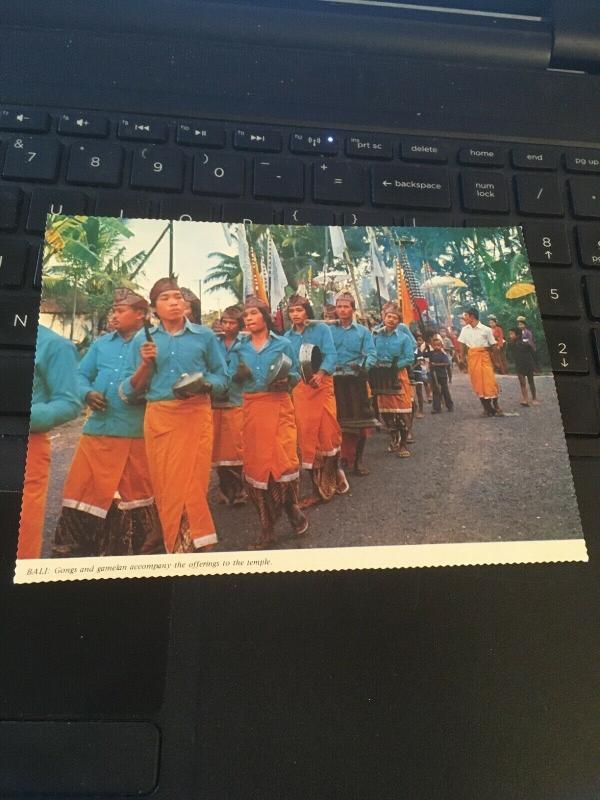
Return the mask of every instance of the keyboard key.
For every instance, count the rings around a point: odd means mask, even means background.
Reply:
[[[6,186],[0,186],[0,230],[13,230],[17,228],[22,197],[22,193],[20,189]]]
[[[55,190],[35,189],[32,194],[26,225],[26,230],[31,232],[40,233],[45,230],[47,214],[85,214],[88,209],[88,201],[86,195],[80,192],[57,189]]]
[[[286,158],[256,158],[254,162],[254,174],[253,195],[258,198],[268,198],[292,200],[301,200],[304,196],[304,166],[299,160]]]
[[[170,219],[182,221],[190,220],[199,221],[213,221],[213,209],[209,202],[204,200],[192,197],[184,198],[176,198],[167,198],[161,201],[160,206],[160,216],[164,219]]]
[[[272,224],[279,221],[275,219],[275,211],[271,206],[245,203],[238,203],[232,202],[223,204],[222,217],[223,221],[230,222],[242,222],[260,224]]]
[[[142,141],[150,143],[162,143],[168,140],[168,128],[165,122],[146,120],[133,120],[124,118],[120,120],[118,124],[117,135],[120,139],[136,141]]]
[[[592,334],[594,346],[594,352],[597,366],[600,370],[600,329],[596,328],[592,330]]]
[[[103,143],[75,144],[70,149],[69,162],[66,177],[66,183],[100,186],[115,187],[121,184],[124,154],[122,147],[116,144]]]
[[[0,130],[32,133],[45,132],[50,128],[50,118],[46,111],[40,110],[14,108],[2,108],[0,111]]]
[[[586,337],[582,328],[578,324],[559,322],[544,322],[544,328],[553,371],[559,373],[563,372],[572,373],[589,373],[588,350]]]
[[[375,159],[391,159],[393,156],[393,148],[392,141],[383,137],[368,135],[356,135],[346,138],[346,154],[350,157],[355,157]]]
[[[446,163],[448,159],[446,146],[434,140],[409,139],[401,141],[400,152],[401,158],[405,160],[414,161]]]
[[[101,194],[96,201],[96,214],[99,216],[108,216],[128,219],[143,218],[147,218],[151,216],[151,204],[150,200],[144,197],[138,197],[134,196],[130,193]]]
[[[395,225],[404,225],[408,227],[455,227],[459,224],[446,214],[418,213],[409,212],[403,218],[394,213]],[[475,227],[482,227],[483,223],[482,218],[478,219]],[[501,224],[505,225],[506,221]]]
[[[143,188],[167,191],[182,191],[184,179],[184,168],[185,164],[182,152],[164,147],[145,147],[133,153],[130,183],[133,188]]]
[[[284,224],[301,225],[309,224],[314,225],[331,225],[335,224],[335,217],[333,212],[327,209],[317,208],[300,207],[298,208],[285,208],[283,218]]]
[[[336,135],[327,132],[311,131],[293,131],[290,137],[290,151],[294,153],[305,154],[335,155],[338,151],[338,139]]]
[[[35,345],[37,332],[37,324],[39,309],[39,299],[18,297],[18,299],[0,300],[0,345],[14,347],[27,347],[31,348]]]
[[[3,288],[9,288],[14,289],[19,288],[23,285],[28,256],[29,247],[27,242],[20,241],[12,239],[0,240],[0,286]]]
[[[225,129],[218,125],[213,124],[195,123],[180,123],[177,128],[176,136],[176,140],[178,144],[207,147],[212,148],[221,148],[225,146],[226,142],[226,133]]]
[[[587,301],[587,305],[591,316],[600,320],[600,276],[593,276],[584,276],[584,282],[585,294]]]
[[[242,157],[232,155],[207,153],[200,153],[194,157],[193,182],[192,188],[194,192],[202,194],[230,196],[239,196],[243,194],[244,188],[244,161]]]
[[[569,265],[571,261],[571,254],[565,226],[561,223],[547,222],[532,222],[523,226],[524,238],[530,263],[540,265]]]
[[[564,428],[566,434],[595,436],[600,434],[600,416],[598,410],[598,390],[594,382],[584,379],[558,375],[555,379]]]
[[[109,120],[105,117],[96,115],[71,113],[64,113],[60,115],[58,122],[58,133],[69,136],[102,138],[108,136],[109,130]]]
[[[359,210],[352,212],[344,212],[342,216],[343,221],[342,224],[346,226],[379,226],[384,225],[388,226],[396,224],[392,214],[385,210],[379,211],[365,211]]]
[[[447,171],[427,166],[382,166],[371,167],[371,188],[372,200],[375,205],[388,205],[404,207],[449,209],[451,205],[450,192]]]
[[[494,212],[509,211],[509,201],[504,177],[500,174],[485,172],[466,171],[461,177],[461,189],[464,209],[471,211],[487,211]]]
[[[61,147],[60,142],[38,137],[18,137],[8,140],[4,165],[2,176],[7,179],[47,182],[52,182],[56,180],[59,166]]]
[[[10,355],[2,353],[0,357],[0,414],[28,414],[31,406],[33,371],[34,362],[33,353],[26,355]]]
[[[564,160],[566,169],[571,172],[575,172],[600,173],[600,151],[596,150],[586,151],[588,150],[573,150],[565,153]]]
[[[233,144],[236,149],[250,150],[266,152],[280,152],[282,148],[282,140],[279,132],[262,129],[248,128],[239,129],[234,132]]]
[[[494,145],[486,144],[480,145],[470,145],[459,150],[458,157],[459,162],[466,165],[493,166],[503,166],[505,162],[505,157],[504,150]]]
[[[511,160],[514,167],[520,169],[543,170],[556,170],[558,166],[558,156],[556,152],[548,148],[531,146],[531,147],[514,148],[511,152]]]
[[[536,175],[515,175],[515,183],[518,207],[520,212],[527,215],[552,216],[563,216],[564,210],[557,179],[553,176]]]
[[[542,315],[553,317],[579,318],[582,312],[581,305],[581,293],[580,280],[570,271],[561,271],[538,268],[533,268],[533,275],[539,307]]]
[[[589,177],[580,177],[578,178],[572,178],[568,181],[571,198],[571,202],[574,216],[580,218],[596,218],[600,219],[600,179]]]
[[[589,225],[578,225],[576,229],[578,248],[581,262],[584,266],[591,267],[600,267],[600,224],[591,224]]]
[[[320,202],[347,204],[362,204],[364,197],[364,187],[365,175],[362,167],[354,165],[331,161],[324,161],[313,164],[313,196],[315,201]]]

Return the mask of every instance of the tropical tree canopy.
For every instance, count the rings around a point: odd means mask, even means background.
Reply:
[[[43,294],[44,299],[53,299],[58,306],[72,315],[71,338],[73,337],[74,321],[77,314],[83,310],[94,315],[104,315],[111,306],[114,288],[120,287],[139,288],[136,278],[140,274],[147,255],[144,250],[126,259],[124,241],[134,236],[125,220],[114,218],[54,215],[50,220],[46,230],[44,255]]]

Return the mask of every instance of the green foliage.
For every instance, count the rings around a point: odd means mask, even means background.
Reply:
[[[142,251],[126,259],[123,241],[133,236],[126,222],[120,219],[97,217],[71,217],[54,215],[49,221],[47,229],[61,240],[61,249],[55,250],[46,243],[44,258],[43,299],[53,299],[63,311],[71,314],[71,338],[73,338],[75,316],[83,310],[93,315],[103,316],[111,306],[114,289],[120,287],[139,288],[135,280],[142,268],[147,254]]]

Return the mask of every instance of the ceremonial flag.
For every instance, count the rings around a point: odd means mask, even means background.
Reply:
[[[374,288],[377,288],[377,283],[375,279],[379,279],[379,293],[383,299],[390,300],[389,292],[387,286],[388,281],[387,270],[378,247],[374,230],[370,227],[366,228],[370,244],[370,258],[372,266],[372,275]]]
[[[329,230],[331,242],[332,253],[335,258],[343,259],[345,251],[347,247],[341,227],[335,226],[329,226]]]
[[[403,272],[401,272],[400,281],[400,294],[402,314],[402,322],[407,325],[414,321],[418,321],[418,316],[414,310],[412,298]]]
[[[274,314],[280,303],[285,297],[285,289],[288,285],[288,281],[278,252],[274,242],[269,231],[268,240],[268,250],[269,270],[271,278],[271,310]]]
[[[252,288],[252,293],[267,303],[268,299],[262,276],[260,271],[256,255],[252,248],[250,255],[251,267],[251,274],[252,280],[251,284]]]
[[[238,256],[243,278],[243,298],[254,292],[253,291],[252,268],[250,258],[248,243],[244,224],[241,223],[237,225],[237,234]]]

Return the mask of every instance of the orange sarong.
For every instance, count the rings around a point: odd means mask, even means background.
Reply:
[[[287,392],[244,393],[243,400],[244,430],[244,452],[243,461],[245,478],[251,486],[260,489],[268,489],[269,477],[278,482],[286,482],[299,479],[299,463],[297,455],[297,433],[293,403],[290,396]]]
[[[41,557],[44,520],[47,492],[50,473],[51,449],[49,435],[43,431],[29,434],[23,494],[17,554],[17,558],[21,559]]]
[[[411,413],[413,404],[413,391],[406,367],[398,370],[397,377],[401,387],[401,391],[396,395],[377,395],[377,406],[380,414]]]
[[[485,348],[472,347],[468,349],[468,370],[472,387],[476,395],[483,399],[494,399],[498,397],[499,393],[498,385],[496,381],[492,360],[489,350]]]
[[[150,402],[147,406],[144,422],[145,441],[151,480],[163,532],[166,552],[173,552],[177,540],[184,511],[187,515],[189,526],[189,536],[196,548],[217,543],[215,527],[207,501],[207,494],[211,464],[212,437],[212,413],[209,395],[199,395],[192,398]]]
[[[213,408],[213,438],[212,461],[213,466],[238,466],[243,464],[243,410],[241,406],[230,408]]]
[[[85,512],[97,517],[106,518],[117,491],[120,497],[118,508],[123,511],[154,504],[154,499],[146,455],[145,443],[142,438],[117,437],[88,435],[84,433],[79,440],[63,489],[63,506]]]
[[[316,389],[303,382],[299,383],[293,390],[293,399],[298,436],[298,444],[301,455],[302,467],[306,469],[312,469],[316,458],[336,455],[340,449],[342,436],[341,431],[337,418],[336,403],[333,385],[333,376],[326,375],[320,387]]]

